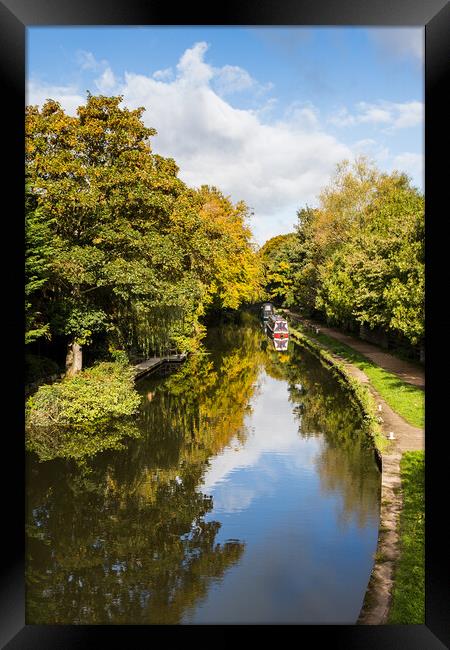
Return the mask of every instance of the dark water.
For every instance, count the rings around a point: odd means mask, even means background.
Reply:
[[[206,354],[193,356],[173,375],[141,380],[142,408],[135,424],[141,437],[130,440],[122,451],[103,451],[80,466],[72,461],[56,460],[40,463],[30,455],[27,465],[27,623],[110,624],[186,623],[355,623],[359,613],[372,566],[377,539],[380,479],[372,451],[360,429],[359,417],[333,377],[310,355],[290,342],[287,351],[277,351],[252,318],[244,316],[242,324],[212,329],[205,343]]]

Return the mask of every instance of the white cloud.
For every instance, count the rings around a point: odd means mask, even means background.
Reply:
[[[365,123],[374,125],[387,127],[391,130],[413,127],[422,123],[424,116],[424,106],[422,102],[418,101],[414,101],[399,103],[385,101],[381,101],[376,104],[370,104],[365,102],[361,102],[356,105],[356,109],[354,113],[350,113],[346,107],[339,109],[336,114],[329,118],[328,122],[339,127],[347,127]]]
[[[78,64],[82,70],[91,70],[95,71],[103,68],[108,65],[107,61],[103,59],[99,61],[96,58],[93,53],[88,51],[82,50],[78,50],[76,53],[76,60]]]
[[[64,86],[51,85],[31,80],[26,83],[26,104],[37,105],[41,106],[48,99],[52,99],[60,103],[65,112],[71,115],[76,115],[76,110],[78,106],[85,103],[85,97],[78,93],[78,88],[70,85]]]
[[[401,172],[406,172],[412,179],[415,185],[420,188],[423,187],[424,165],[424,154],[408,152],[404,152],[394,157],[390,166],[391,170],[395,169]]]
[[[101,72],[100,76],[94,80],[95,85],[100,92],[104,94],[112,92],[116,85],[116,80],[113,72],[107,61],[105,59],[97,60],[93,53],[85,50],[78,50],[76,54],[76,60],[82,71]]]
[[[393,120],[391,111],[385,108],[381,108],[380,106],[369,105],[365,103],[360,103],[359,106],[361,113],[356,117],[356,121],[360,123],[386,124],[390,124]]]
[[[351,157],[351,150],[332,136],[319,129],[316,112],[310,104],[297,105],[279,122],[270,124],[263,121],[264,116],[256,111],[237,109],[226,101],[210,86],[216,73],[213,67],[204,61],[207,43],[198,43],[183,54],[177,67],[177,76],[173,81],[165,83],[147,76],[127,73],[120,91],[127,107],[148,106],[143,118],[147,125],[155,127],[158,133],[153,142],[154,150],[164,155],[174,157],[180,167],[180,176],[189,184],[195,186],[206,184],[215,185],[234,200],[243,199],[255,212],[253,227],[257,240],[262,243],[266,237],[280,232],[279,218],[289,231],[296,220],[296,209],[306,201],[311,202],[328,179],[336,163],[344,157]]]
[[[269,118],[279,103],[278,99],[274,97],[270,97],[261,105],[256,108],[249,111],[250,112],[259,118],[263,118],[266,116]]]
[[[215,70],[215,87],[220,95],[228,94],[248,89],[255,85],[255,82],[247,71],[237,66],[227,65]]]
[[[424,186],[424,157],[422,153],[412,152],[393,153],[389,148],[371,139],[363,139],[354,143],[352,147],[355,155],[364,154],[377,165],[378,168],[389,173],[395,170],[406,174],[411,177],[412,184],[422,191]]]
[[[223,96],[239,92],[247,91],[251,91],[255,97],[259,97],[265,93],[273,89],[273,84],[270,82],[263,84],[258,83],[246,70],[238,66],[226,65],[220,68],[212,68],[214,74],[212,82],[213,88],[220,96]]]
[[[355,142],[352,148],[356,156],[361,155],[366,155],[370,160],[374,161],[376,165],[382,169],[385,168],[386,162],[392,158],[389,148],[371,139],[363,139]]]
[[[153,151],[174,158],[180,168],[180,177],[191,186],[215,185],[234,201],[244,200],[254,212],[251,225],[257,242],[261,244],[269,237],[292,230],[298,208],[307,204],[313,206],[320,191],[328,182],[337,162],[345,158],[352,159],[354,154],[371,147],[374,160],[392,163],[393,157],[385,147],[368,142],[371,138],[348,145],[324,130],[318,111],[309,101],[299,101],[291,104],[279,120],[274,122],[271,111],[277,101],[275,97],[266,98],[259,108],[244,110],[236,107],[219,94],[220,84],[222,93],[247,89],[257,97],[261,87],[245,70],[236,66],[214,67],[204,60],[209,45],[200,41],[184,52],[175,69],[159,70],[148,76],[127,71],[123,79],[117,80],[108,65],[95,83],[106,95],[111,90],[124,96],[124,105],[130,108],[147,107],[142,117],[147,126],[156,127],[158,134],[152,140]],[[418,124],[422,118],[423,108],[422,102],[412,101],[407,103],[379,102],[375,104],[359,103],[352,114],[345,107],[327,122],[349,126],[374,124],[385,129],[399,129]],[[69,114],[75,114],[76,107],[85,102],[85,98],[73,86],[47,86],[31,81],[28,85],[28,103],[41,104],[48,96],[57,99]],[[403,158],[403,163],[412,165],[417,170],[418,160],[414,158]],[[87,54],[84,60],[94,63]]]
[[[77,62],[81,68],[81,69],[86,70],[90,70],[90,69],[94,70],[98,68],[99,64],[92,53],[87,51],[82,50],[78,50],[76,54],[76,58]]]
[[[116,85],[116,80],[114,75],[110,67],[107,67],[99,78],[95,80],[95,84],[101,93],[105,94],[112,91]]]
[[[424,116],[424,106],[422,102],[416,101],[402,104],[394,104],[396,112],[396,118],[393,123],[394,128],[405,128],[418,125],[423,122]]]
[[[343,107],[337,111],[337,113],[328,118],[328,122],[336,126],[341,127],[351,126],[355,124],[356,120],[355,116],[350,114],[347,108]]]
[[[285,119],[290,123],[300,128],[304,128],[306,129],[319,127],[318,111],[312,104],[311,102],[294,102],[289,105],[285,112]]]
[[[214,71],[212,67],[204,62],[204,55],[209,45],[205,42],[198,42],[191,48],[185,51],[177,65],[177,69],[179,74],[179,80],[185,84],[195,88],[207,84],[211,80],[214,75]]]
[[[152,75],[154,79],[161,80],[167,80],[172,78],[173,76],[173,71],[171,67],[155,71]]]
[[[366,138],[357,141],[354,146],[361,149],[362,150],[370,150],[375,144],[376,146],[376,141],[370,138]]]

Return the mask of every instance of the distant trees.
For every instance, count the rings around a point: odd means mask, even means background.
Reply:
[[[320,194],[317,208],[304,208],[298,211],[298,224],[295,233],[286,236],[273,258],[274,262],[265,262],[266,287],[272,295],[280,295],[285,306],[300,306],[310,314],[321,315],[330,323],[348,328],[363,325],[371,329],[378,328],[411,346],[419,346],[424,340],[424,199],[405,174],[394,172],[390,174],[382,173],[364,158],[358,158],[351,164],[346,161],[339,165],[329,185]],[[272,263],[285,270],[285,278],[273,286]],[[264,248],[270,248],[269,241]]]
[[[264,281],[267,299],[274,300],[277,302],[284,301],[290,304],[294,301],[294,297],[292,293],[293,285],[293,279],[299,260],[299,248],[297,239],[294,233],[279,235],[268,240],[261,248],[259,252],[264,270]]]
[[[91,343],[95,334],[107,337],[119,348],[129,348],[137,344],[148,351],[149,347],[175,345],[187,347],[201,330],[198,319],[212,302],[233,308],[257,295],[260,278],[259,262],[251,243],[251,233],[246,223],[248,211],[244,203],[234,205],[215,188],[189,189],[177,176],[178,168],[174,160],[153,154],[149,140],[157,131],[145,127],[142,121],[143,108],[132,110],[119,107],[123,98],[88,95],[86,105],[78,108],[76,117],[67,116],[57,101],[49,100],[42,107],[28,106],[26,110],[26,166],[27,188],[26,223],[26,289],[27,343],[60,335],[67,339],[67,374],[74,374],[82,368],[82,348]]]

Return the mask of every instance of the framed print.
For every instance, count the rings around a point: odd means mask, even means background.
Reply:
[[[8,354],[4,428],[5,464],[11,471],[5,486],[5,558],[1,594],[1,641],[8,649],[94,647],[152,639],[155,627],[188,632],[202,625],[223,627],[296,625],[300,638],[344,648],[444,648],[449,642],[448,585],[443,578],[447,552],[442,526],[444,390],[436,347],[445,341],[438,279],[446,275],[441,252],[443,216],[438,204],[447,180],[438,153],[444,153],[449,9],[444,0],[359,3],[351,0],[335,5],[331,2],[230,3],[214,10],[189,6],[173,9],[160,3],[0,1],[5,148],[4,269],[4,346]],[[343,232],[347,257],[318,256],[327,288],[313,304],[322,306],[329,325],[346,323],[349,295],[359,290],[358,310],[375,334],[379,331],[366,278],[376,276],[391,304],[418,288],[400,282],[410,254],[402,242],[425,235],[427,388],[425,393],[426,487],[425,624],[357,624],[356,603],[360,603],[379,533],[378,471],[355,430],[351,454],[333,432],[346,431],[351,409],[323,376],[323,365],[287,348],[296,333],[291,283],[306,297],[313,284],[288,273],[313,250],[295,247],[291,214],[297,215],[296,231],[318,244],[331,251],[340,235],[333,217],[343,193],[355,204],[373,192],[388,201],[393,186],[401,188],[410,212],[425,198],[427,228],[397,221],[403,233],[385,258],[400,257],[397,283],[374,250],[385,245],[382,221],[364,231],[364,245],[374,253],[370,261],[351,243],[353,220]],[[124,419],[139,410],[139,426],[103,424],[101,439],[89,429],[89,419],[71,406],[72,395],[43,393],[23,407],[22,336],[24,325],[32,345],[25,364],[28,379],[43,350],[50,387],[90,367],[96,388],[78,387],[93,418],[97,408]],[[423,364],[423,324],[393,307],[401,346],[408,339]],[[56,442],[49,444],[41,422],[53,428],[65,407],[74,429],[53,429]],[[46,254],[23,263],[24,240]],[[312,307],[302,323],[324,337]],[[66,370],[48,359],[50,333]],[[296,413],[292,439],[279,441],[278,426],[289,430],[291,413]],[[27,162],[26,192],[27,230],[23,226],[24,149]],[[388,349],[390,341],[375,341],[358,321],[358,336]],[[358,496],[345,481],[353,470],[362,489]],[[277,397],[282,381],[289,394],[285,413]],[[68,226],[61,215],[66,201],[73,207]],[[363,155],[350,167],[340,162],[356,152]],[[139,375],[139,399],[127,389]],[[25,588],[26,549],[33,558]],[[24,431],[32,420],[25,464]],[[239,305],[248,306],[250,316],[235,317]],[[29,450],[53,466],[29,461]],[[303,507],[292,501],[292,489],[303,495]],[[276,246],[285,247],[286,260],[274,256]],[[45,264],[56,270],[46,286]],[[203,350],[206,323],[213,333]],[[23,285],[27,286],[26,313],[23,319]],[[423,71],[423,97],[415,88]],[[380,173],[367,162],[366,154],[384,171]],[[365,177],[357,189],[347,180]],[[129,378],[120,363],[132,364]],[[345,278],[346,293],[334,278]],[[96,453],[106,461],[87,462]],[[309,208],[320,191],[319,207]],[[179,442],[187,429],[190,441]]]

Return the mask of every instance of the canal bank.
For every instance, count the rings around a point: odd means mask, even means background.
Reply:
[[[367,429],[372,438],[381,469],[381,496],[379,533],[375,561],[357,624],[387,624],[392,600],[395,570],[400,556],[399,541],[399,527],[402,504],[400,469],[400,462],[404,451],[424,449],[424,439],[423,430],[409,424],[390,408],[371,384],[366,374],[359,368],[317,342],[313,341],[304,334],[293,330],[294,335],[298,342],[314,352],[327,365],[346,382],[359,405],[367,422]],[[399,361],[401,368],[401,376],[407,381],[412,377],[414,385],[424,386],[423,373]],[[303,322],[297,315],[290,313],[290,317],[297,322]],[[392,371],[395,360],[389,359],[389,370]],[[348,344],[353,341],[344,341]],[[408,379],[404,378],[407,372]],[[360,385],[358,389],[355,382]]]

